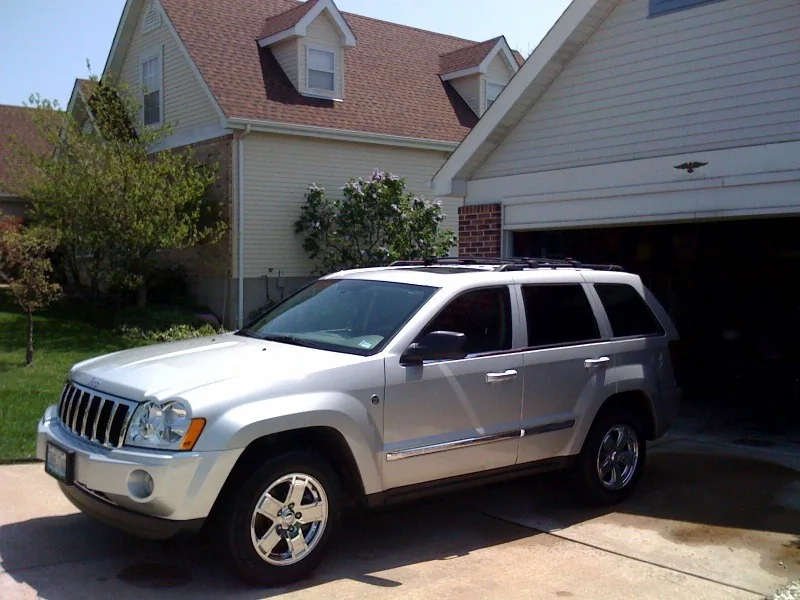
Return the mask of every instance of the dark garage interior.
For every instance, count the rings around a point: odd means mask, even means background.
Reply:
[[[797,279],[800,274],[800,216],[659,225],[643,225],[573,230],[516,232],[512,235],[514,256],[571,258],[585,262],[612,263],[639,274],[672,316],[681,335],[678,375],[685,392],[684,412],[718,426],[746,427],[750,431],[791,436],[792,440],[800,435],[800,293]]]

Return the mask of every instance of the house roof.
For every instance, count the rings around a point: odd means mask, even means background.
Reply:
[[[504,41],[503,35],[498,37],[476,44],[450,52],[441,56],[440,61],[440,74],[444,74],[451,73],[479,66],[500,41]],[[513,55],[519,67],[524,63],[524,59],[519,52],[513,51]]]
[[[294,26],[317,4],[319,0],[307,0],[306,2],[298,4],[282,13],[267,19],[259,37],[263,39],[286,30]]]
[[[466,181],[497,147],[551,85],[596,30],[605,20],[620,0],[573,0],[568,7],[479,122],[463,140],[434,177],[433,183],[439,195],[464,195]]]
[[[346,49],[345,102],[306,98],[297,92],[268,48],[260,48],[257,41],[278,22],[281,27],[298,17],[301,8],[295,0],[229,0],[204,3],[203,10],[184,0],[160,0],[163,8],[222,110],[228,118],[283,123],[459,143],[479,119],[456,91],[439,77],[441,55],[476,46],[476,42],[347,13],[342,13],[358,40],[357,46]]]
[[[9,194],[10,190],[3,188],[10,184],[10,177],[13,170],[22,166],[23,160],[18,155],[11,138],[15,137],[17,141],[31,149],[44,153],[50,149],[49,144],[40,137],[38,128],[33,119],[33,109],[21,106],[0,105],[0,194]]]

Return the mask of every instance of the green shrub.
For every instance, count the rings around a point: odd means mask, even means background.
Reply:
[[[209,324],[204,324],[200,327],[187,324],[177,324],[164,329],[143,329],[137,326],[123,325],[115,330],[124,338],[133,343],[139,344],[141,343],[150,344],[199,338],[215,335],[221,333]]]

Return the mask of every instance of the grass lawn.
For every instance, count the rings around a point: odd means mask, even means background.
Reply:
[[[164,328],[176,323],[192,323],[194,312],[175,309],[161,309],[114,311],[85,304],[58,304],[35,317],[34,332],[35,360],[30,367],[25,366],[26,319],[0,288],[0,463],[14,460],[35,458],[35,441],[37,424],[47,406],[57,403],[69,368],[76,362],[102,354],[143,344],[148,341],[119,330],[119,325]]]

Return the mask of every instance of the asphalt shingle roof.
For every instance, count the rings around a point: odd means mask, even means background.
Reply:
[[[296,91],[269,49],[260,49],[257,42],[268,32],[276,33],[295,24],[310,7],[293,0],[210,0],[201,7],[184,0],[162,0],[162,5],[225,114],[230,118],[261,120],[454,142],[460,142],[477,121],[477,117],[455,90],[439,78],[441,55],[476,46],[476,42],[347,13],[342,13],[358,40],[356,47],[345,49],[345,97],[343,103],[305,97]]]
[[[7,186],[11,184],[12,171],[21,167],[25,160],[17,154],[17,150],[11,140],[12,136],[16,138],[18,142],[29,148],[43,153],[48,151],[51,147],[40,137],[38,128],[33,119],[33,109],[20,106],[0,105],[0,193],[11,193]]]

